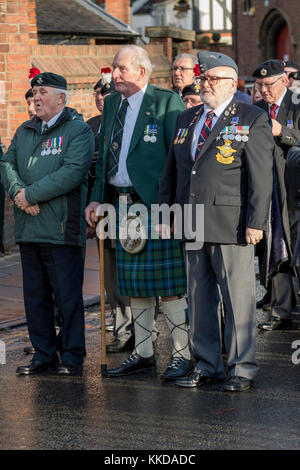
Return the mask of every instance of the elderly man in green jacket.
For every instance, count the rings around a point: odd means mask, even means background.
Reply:
[[[86,210],[86,220],[91,225],[91,211],[95,211],[100,204],[113,202],[118,212],[124,209],[118,205],[119,197],[126,200],[129,211],[137,203],[143,205],[144,218],[148,220],[148,237],[145,246],[139,246],[138,251],[129,248],[135,244],[133,240],[128,244],[119,236],[117,242],[117,255],[118,285],[120,293],[130,297],[135,333],[135,350],[118,368],[106,371],[109,377],[126,375],[154,368],[155,364],[152,342],[152,331],[156,297],[162,297],[162,308],[172,335],[173,347],[171,362],[162,375],[162,379],[173,380],[185,374],[190,369],[190,357],[186,319],[185,315],[186,301],[184,297],[186,290],[186,276],[181,245],[179,241],[174,239],[163,240],[150,237],[151,223],[151,205],[156,203],[158,190],[169,148],[173,140],[176,121],[178,114],[185,109],[182,101],[176,93],[153,86],[148,83],[152,68],[147,52],[143,48],[132,45],[120,49],[113,61],[113,76],[116,92],[106,98],[99,141],[99,155],[96,168],[96,178],[90,204]]]
[[[6,190],[15,205],[16,241],[20,246],[23,275],[24,300],[29,334],[35,352],[31,364],[18,367],[17,374],[28,375],[44,372],[54,366],[59,375],[74,375],[81,372],[85,355],[84,314],[82,291],[84,264],[84,254],[86,226],[84,216],[87,192],[87,175],[94,151],[94,138],[91,130],[74,109],[66,107],[67,93],[67,83],[64,77],[47,72],[37,75],[31,82],[33,92],[36,114],[31,120],[24,123],[18,128],[7,152],[1,161],[1,178]],[[54,318],[54,298],[62,321],[62,336],[61,363],[58,364]]]

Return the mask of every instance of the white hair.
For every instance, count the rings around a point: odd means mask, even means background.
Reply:
[[[173,62],[174,62],[181,59],[190,59],[194,66],[197,64],[198,64],[198,60],[196,56],[190,53],[183,53],[176,56]]]
[[[54,88],[55,92],[58,94],[63,93],[65,95],[64,104],[65,105],[67,104],[68,96],[68,91],[66,89]]]
[[[145,69],[147,78],[148,80],[153,70],[153,67],[148,54],[146,50],[143,48],[139,46],[131,44],[132,45],[127,45],[122,48],[119,52],[126,49],[132,51],[133,57],[132,63],[138,68],[144,67],[143,68]]]

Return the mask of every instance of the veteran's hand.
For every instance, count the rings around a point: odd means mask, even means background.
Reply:
[[[85,212],[85,219],[88,225],[93,228],[95,227],[95,223],[97,222],[97,218],[95,217],[92,220],[92,213],[95,213],[97,208],[100,204],[100,203],[93,201],[86,207]],[[95,216],[95,214],[93,215]]]
[[[246,243],[255,245],[260,242],[263,237],[263,231],[261,230],[247,227],[246,230]]]
[[[24,210],[28,207],[30,206],[30,205],[26,199],[25,194],[25,188],[22,188],[16,195],[14,199],[14,202],[19,209]]]
[[[272,132],[273,136],[279,136],[281,134],[282,130],[282,125],[277,121],[273,119],[272,120]]]
[[[33,216],[37,216],[40,212],[40,209],[38,204],[34,204],[36,205],[31,205],[31,206],[29,205],[25,210],[26,214]]]

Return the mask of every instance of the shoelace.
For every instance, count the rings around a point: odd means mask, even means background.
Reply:
[[[184,360],[184,358],[182,357],[173,357],[171,361],[171,363],[169,367],[174,369],[178,369],[181,365]]]

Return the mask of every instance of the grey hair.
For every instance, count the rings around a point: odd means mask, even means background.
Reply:
[[[142,67],[145,69],[147,78],[148,80],[153,70],[153,67],[148,54],[146,50],[143,48],[139,46],[131,44],[132,45],[127,45],[122,48],[121,50],[127,49],[128,50],[132,51],[133,55],[133,58],[132,63],[138,68]]]
[[[64,104],[65,105],[67,104],[68,98],[68,91],[66,89],[54,88],[55,92],[58,94],[63,93],[65,95]]]
[[[183,53],[176,56],[173,62],[174,62],[181,59],[190,59],[193,63],[194,67],[197,63],[198,65],[198,60],[196,56],[190,53]]]

